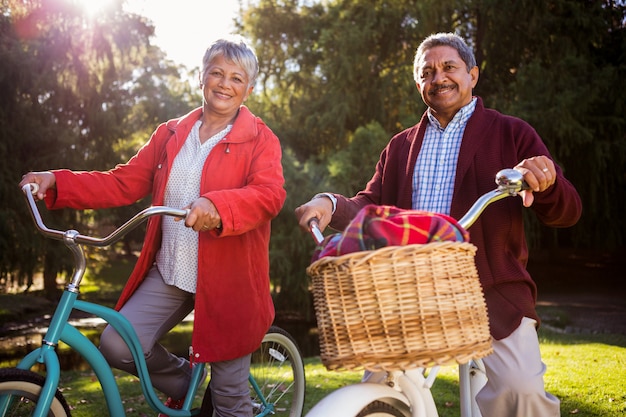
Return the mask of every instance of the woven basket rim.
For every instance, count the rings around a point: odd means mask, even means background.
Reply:
[[[437,241],[423,244],[419,243],[404,245],[395,245],[387,246],[373,250],[359,251],[337,256],[325,256],[316,260],[307,267],[306,272],[311,276],[313,270],[321,268],[330,263],[343,263],[352,259],[351,265],[356,266],[367,261],[373,257],[387,255],[394,252],[413,252],[416,254],[429,251],[435,249],[446,249],[451,246],[460,249],[474,251],[478,250],[472,242],[446,241]]]

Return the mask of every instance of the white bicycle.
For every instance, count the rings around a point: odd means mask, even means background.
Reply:
[[[426,368],[400,369],[376,374],[375,382],[363,382],[343,387],[333,392],[324,398],[310,410],[306,417],[394,416],[399,417],[438,417],[438,413],[431,389],[439,371],[439,365]],[[509,196],[514,196],[527,187],[520,173],[512,169],[504,169],[497,173],[496,178],[497,189],[482,195],[458,223],[466,230],[475,222],[485,208],[493,202]],[[460,410],[462,417],[482,417],[474,398],[487,381],[484,365],[481,359],[471,359],[459,364]],[[322,242],[323,237],[317,225],[317,219],[311,219],[309,224],[311,228],[311,233],[318,244]]]

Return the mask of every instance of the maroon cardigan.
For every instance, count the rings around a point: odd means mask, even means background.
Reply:
[[[520,198],[508,198],[496,202],[488,207],[470,230],[471,242],[477,246],[476,265],[485,294],[492,336],[498,340],[507,337],[517,328],[525,315],[539,321],[535,308],[537,287],[526,269],[528,254],[523,223],[523,206]],[[495,188],[495,175],[500,169],[513,167],[526,158],[541,155],[552,156],[534,129],[526,121],[484,108],[482,100],[478,98],[476,108],[465,129],[458,159],[450,216],[460,219],[480,195]],[[418,124],[395,135],[381,154],[374,175],[364,190],[350,199],[337,194],[337,209],[329,226],[342,231],[360,208],[368,204],[391,205],[407,209],[412,208],[412,175],[428,121],[425,114]],[[557,179],[554,185],[542,193],[536,193],[532,209],[544,224],[554,227],[568,227],[577,223],[582,211],[580,197],[572,184],[564,177],[561,169],[556,165]]]

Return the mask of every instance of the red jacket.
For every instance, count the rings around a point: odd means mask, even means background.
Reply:
[[[520,198],[507,198],[491,204],[469,230],[471,242],[477,246],[476,265],[485,294],[492,336],[498,340],[506,337],[519,326],[523,315],[540,321],[535,310],[537,288],[526,269],[528,254],[523,225],[523,207]],[[526,158],[541,155],[551,156],[535,129],[522,120],[485,108],[479,97],[476,108],[465,129],[458,159],[451,210],[451,216],[459,220],[481,194],[495,189],[495,175],[500,169],[513,167]],[[425,114],[418,124],[396,135],[382,152],[373,177],[364,190],[351,199],[338,195],[337,209],[330,226],[342,231],[359,209],[368,204],[394,205],[406,209],[412,208],[412,179],[415,165],[423,140],[428,119]],[[544,224],[554,227],[568,227],[577,223],[582,211],[580,197],[572,184],[566,180],[560,168],[556,165],[557,177],[555,184],[543,193],[536,193],[532,209]]]
[[[281,148],[278,139],[269,128],[243,105],[230,133],[216,145],[207,158],[203,169],[200,194],[213,202],[221,216],[222,232],[199,232],[198,282],[195,303],[195,319],[192,340],[193,360],[199,362],[213,362],[233,359],[255,351],[274,318],[274,309],[269,288],[269,245],[271,220],[280,212],[286,196],[281,160]],[[198,108],[187,115],[160,125],[149,140],[128,163],[119,165],[107,172],[74,172],[67,170],[55,170],[56,192],[48,192],[46,202],[50,208],[72,207],[77,209],[100,208],[128,205],[150,194],[154,205],[162,205],[166,183],[175,157],[182,146],[192,127],[202,114],[202,109]],[[121,307],[140,284],[152,264],[161,243],[161,217],[154,217],[149,220],[144,245],[136,265],[118,301],[117,308]]]

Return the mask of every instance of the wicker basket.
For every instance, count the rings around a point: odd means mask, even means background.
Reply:
[[[307,268],[307,273],[312,277],[315,307],[320,339],[321,360],[328,370],[364,368],[373,371],[407,369],[457,362],[462,363],[491,354],[491,342],[485,301],[474,262],[475,246],[469,243],[453,242],[434,243],[387,247],[372,251],[357,252],[341,256],[320,258]]]

